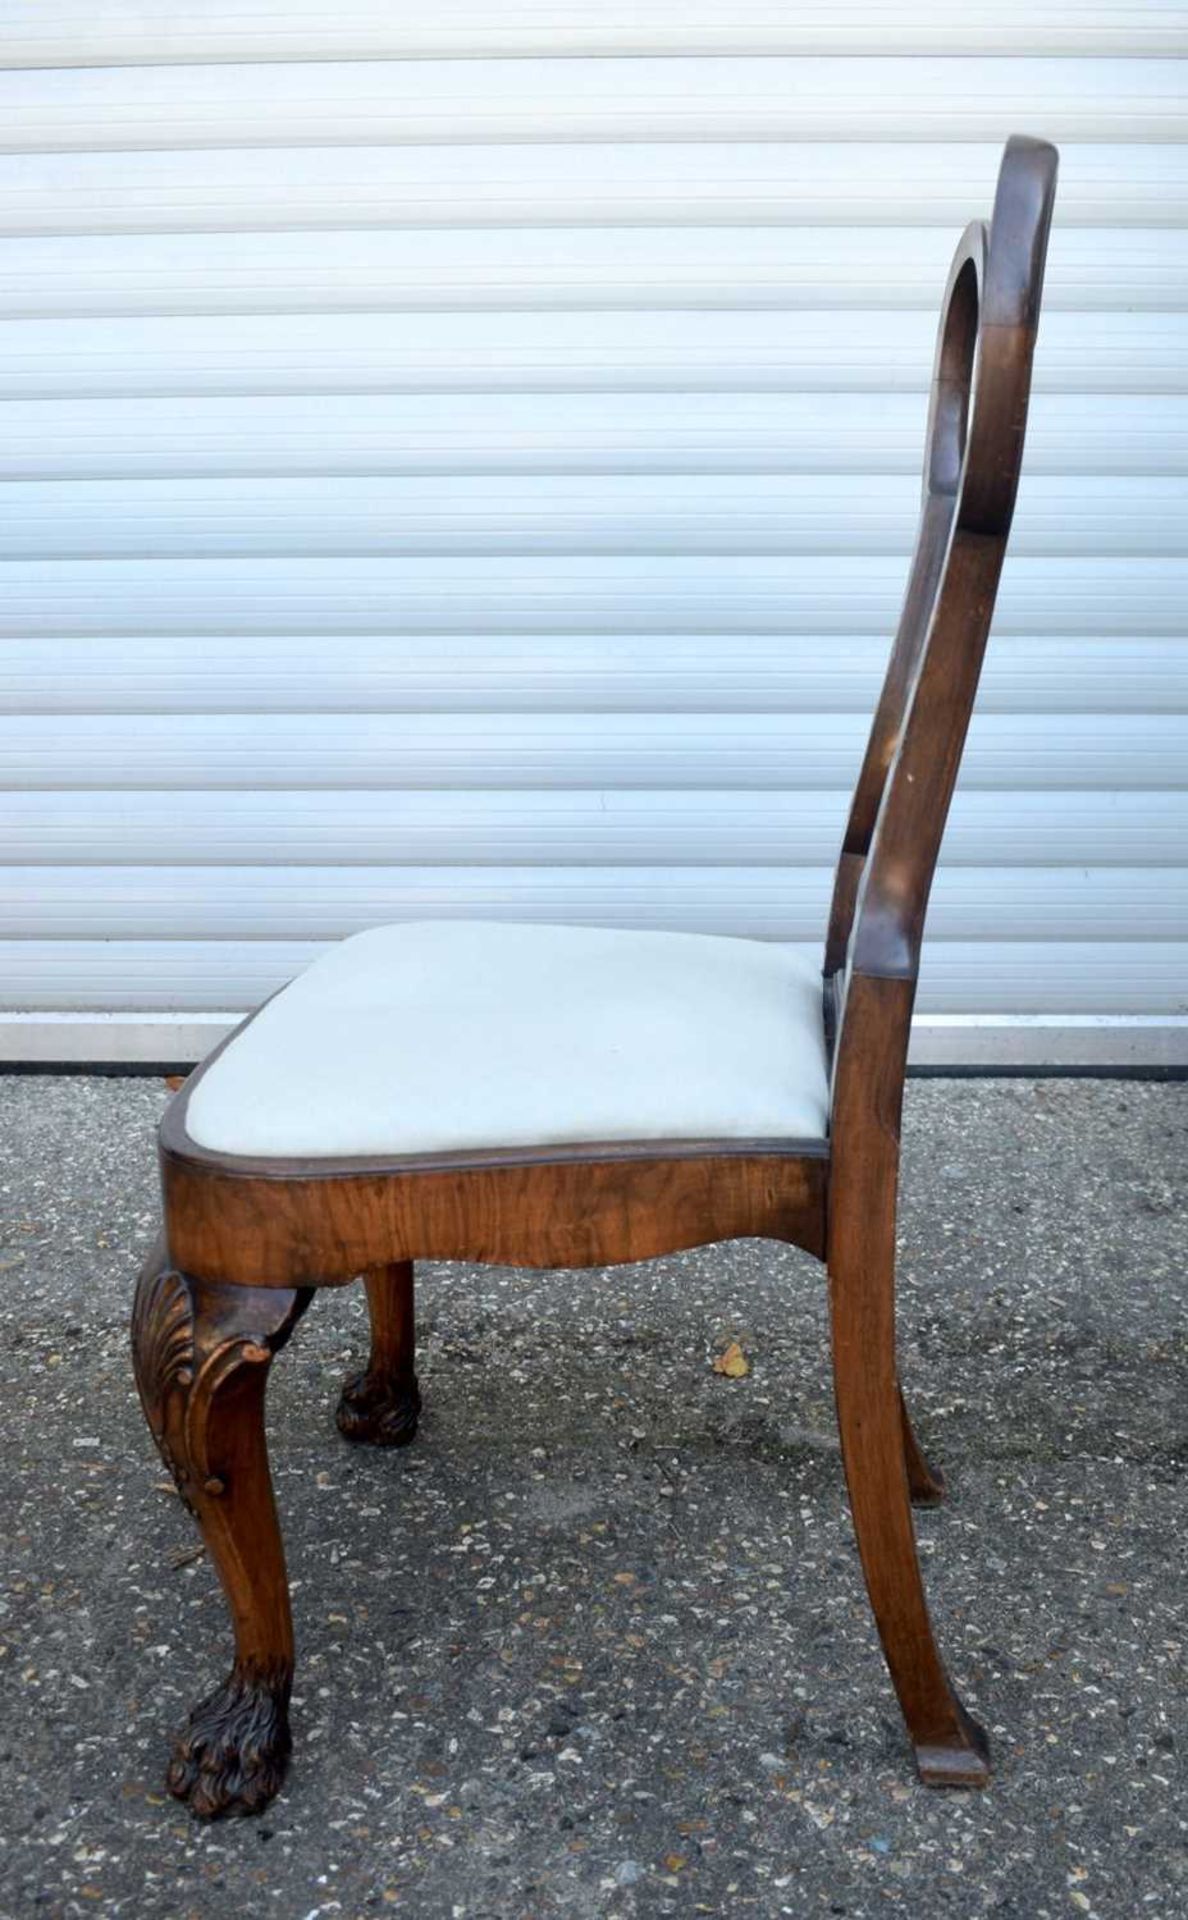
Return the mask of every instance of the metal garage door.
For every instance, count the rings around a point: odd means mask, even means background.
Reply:
[[[999,144],[1014,129],[1056,139],[1064,157],[1029,462],[985,683],[935,901],[921,1000],[928,1058],[1185,1058],[1188,936],[1185,597],[1188,472],[1188,183],[1184,75],[1188,8],[1147,4],[730,4],[719,0],[492,0],[318,0],[9,0],[0,29],[2,601],[0,1039],[9,1057],[182,1057],[336,936],[383,919],[465,914],[725,930],[819,945],[832,860],[895,614],[912,530],[934,316],[956,230],[989,206]]]

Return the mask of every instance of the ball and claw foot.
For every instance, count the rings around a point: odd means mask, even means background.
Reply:
[[[337,1427],[348,1441],[384,1447],[399,1447],[409,1444],[415,1436],[422,1403],[415,1377],[402,1381],[369,1372],[363,1372],[348,1379],[343,1388],[336,1414]]]
[[[258,1815],[268,1805],[283,1784],[291,1747],[288,1713],[290,1676],[253,1673],[237,1664],[225,1682],[195,1708],[177,1739],[166,1777],[167,1789],[201,1819]]]

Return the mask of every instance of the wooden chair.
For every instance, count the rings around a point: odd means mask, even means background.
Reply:
[[[931,1785],[980,1786],[988,1779],[987,1740],[956,1697],[932,1634],[917,1557],[909,1502],[933,1503],[943,1490],[916,1443],[897,1381],[894,1263],[901,1099],[927,901],[980,670],[1016,495],[1057,159],[1050,145],[1015,137],[1005,148],[991,227],[973,223],[959,242],[945,295],[931,398],[921,524],[902,616],[844,836],[821,976],[783,945],[685,935],[447,923],[379,929],[341,944],[262,1008],[194,1074],[166,1112],[160,1137],[165,1228],[139,1282],[133,1317],[134,1365],[147,1420],[220,1574],[234,1621],[236,1656],[229,1678],[194,1710],[174,1749],[167,1784],[201,1816],[260,1811],[277,1790],[286,1764],[293,1643],[287,1581],[262,1424],[266,1374],[318,1287],[364,1279],[372,1319],[369,1365],[344,1388],[337,1421],[347,1438],[389,1446],[411,1441],[417,1424],[412,1262],[419,1257],[575,1268],[631,1261],[736,1236],[766,1236],[805,1248],[828,1266],[837,1408],[851,1505],[869,1595],[922,1780]]]

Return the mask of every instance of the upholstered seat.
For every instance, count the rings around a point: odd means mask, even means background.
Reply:
[[[677,933],[456,921],[385,926],[348,939],[319,959],[262,1009],[195,1084],[187,1115],[188,1136],[202,1148],[255,1157],[389,1155],[602,1141],[767,1138],[822,1140],[827,1130],[828,1097],[820,972],[796,950],[768,942]]]

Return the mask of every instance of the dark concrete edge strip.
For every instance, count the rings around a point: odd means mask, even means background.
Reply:
[[[1188,1080],[1188,1062],[1148,1063],[1131,1064],[1073,1063],[1047,1064],[908,1064],[908,1079],[977,1080],[1023,1079],[1028,1080],[1126,1080],[1158,1082]],[[79,1062],[38,1060],[0,1063],[0,1078],[30,1076],[93,1078],[145,1078],[186,1075],[197,1065],[197,1061],[153,1061]]]

